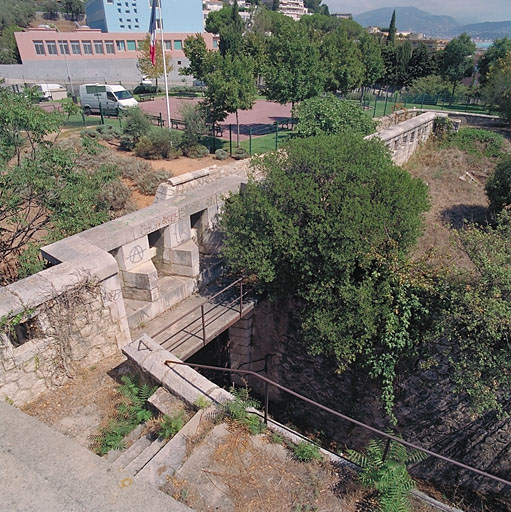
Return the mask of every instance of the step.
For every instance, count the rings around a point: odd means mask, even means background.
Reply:
[[[217,409],[213,406],[198,411],[185,425],[155,456],[134,478],[144,481],[155,487],[160,488],[166,483],[168,477],[172,477],[179,469],[183,464],[186,458],[188,449],[188,439],[197,434],[202,420],[205,415],[214,414]]]
[[[171,416],[179,411],[184,409],[184,403],[179,399],[170,393],[163,387],[159,387],[156,391],[148,400],[149,404],[163,415]]]
[[[147,447],[151,445],[152,441],[149,435],[144,435],[136,441],[113,462],[113,466],[118,469],[122,469],[129,465],[132,461],[138,457]]]
[[[136,441],[141,436],[144,426],[139,424],[136,428],[125,437],[125,443],[130,444]],[[125,450],[119,449],[113,449],[106,454],[105,458],[109,463],[113,464],[119,457],[125,453]]]
[[[155,440],[148,446],[134,459],[126,466],[123,470],[132,476],[134,476],[142,470],[156,455],[167,443],[167,439],[160,437]]]

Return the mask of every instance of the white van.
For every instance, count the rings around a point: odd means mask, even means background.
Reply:
[[[128,91],[122,85],[94,84],[85,84],[80,86],[80,101],[83,111],[87,115],[93,112],[99,112],[101,103],[101,108],[104,113],[115,113],[118,109],[123,110],[131,107],[135,107],[139,104]]]
[[[42,101],[50,101],[52,100],[56,101],[68,98],[67,97],[67,92],[66,88],[59,84],[36,84],[35,86],[40,95]]]

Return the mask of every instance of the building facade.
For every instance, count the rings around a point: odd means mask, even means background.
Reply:
[[[152,0],[88,0],[85,6],[88,26],[94,29],[98,29],[104,32],[148,32],[150,19]],[[193,33],[202,32],[203,26],[202,0],[160,0],[163,20],[163,27],[166,32],[175,33],[180,32]],[[157,24],[161,23],[158,16]]]
[[[139,43],[146,37],[146,33],[129,32],[105,33],[98,29],[83,28],[72,32],[59,32],[50,29],[37,28],[15,33],[18,48],[23,66],[0,66],[0,76],[7,78],[23,78],[30,80],[57,82],[71,84],[74,91],[78,83],[113,82],[122,82],[130,86],[136,85],[140,80],[141,74],[137,67],[139,54],[138,49]],[[170,64],[172,68],[169,74],[169,80],[174,84],[193,81],[192,77],[184,77],[178,73],[180,69],[189,65],[183,50],[186,37],[194,33],[164,32],[164,47],[170,54]],[[218,45],[218,38],[209,33],[202,33],[208,48],[215,49]]]
[[[297,21],[304,15],[309,14],[308,10],[309,9],[305,8],[303,0],[280,0],[279,7],[279,12],[288,16],[292,18]]]

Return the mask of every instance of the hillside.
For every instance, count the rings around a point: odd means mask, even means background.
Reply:
[[[488,39],[494,39],[506,37],[511,37],[511,21],[503,21],[501,22],[487,22],[465,25],[456,29],[453,35],[458,35],[464,32],[475,38]]]
[[[373,26],[388,27],[394,8],[396,11],[396,21],[398,31],[409,31],[434,36],[445,36],[449,35],[458,28],[457,22],[451,16],[439,16],[430,14],[414,7],[387,7],[366,12],[355,16],[354,19],[363,26]]]

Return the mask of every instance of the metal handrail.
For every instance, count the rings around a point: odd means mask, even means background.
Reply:
[[[449,458],[385,432],[336,411],[279,384],[253,371],[219,367],[180,361],[167,360],[164,364],[169,367],[173,364],[199,368],[208,370],[250,375],[264,382],[264,423],[268,424],[269,385],[270,385],[287,393],[303,401],[349,422],[372,432],[387,439],[387,444],[386,451],[387,453],[391,441],[397,442],[409,448],[420,451],[428,455],[500,483],[511,487],[511,481],[490,474],[478,469]]]
[[[203,302],[180,316],[175,320],[155,333],[152,334],[151,337],[155,338],[166,330],[185,318],[190,314],[203,307],[207,303],[213,300],[220,295],[237,284],[243,281],[243,277],[238,279],[208,299],[205,299]]]

